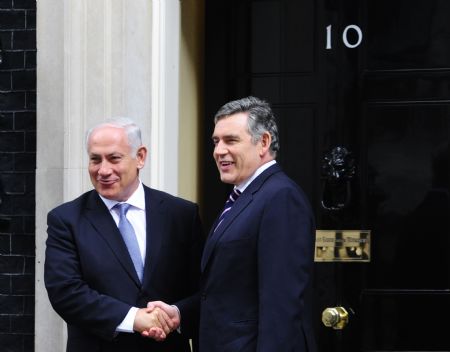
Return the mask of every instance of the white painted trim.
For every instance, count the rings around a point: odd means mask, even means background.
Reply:
[[[179,61],[180,5],[179,0],[152,0],[152,83],[151,124],[152,128],[151,135],[150,159],[151,173],[151,186],[174,194],[178,194],[178,150],[179,106]]]
[[[141,175],[145,183],[174,194],[178,192],[178,142],[180,10],[179,0],[152,0],[115,1],[67,0],[58,3],[51,0],[39,0],[37,4],[37,43],[38,47],[37,86],[37,159],[36,182],[36,279],[35,352],[59,352],[65,350],[66,330],[63,321],[51,308],[43,282],[47,212],[57,205],[74,198],[91,186],[86,168],[87,162],[84,140],[85,128],[110,116],[131,116],[141,126],[144,143],[148,144],[145,137],[151,135],[149,163]]]

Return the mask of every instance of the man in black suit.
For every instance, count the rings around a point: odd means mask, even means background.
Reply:
[[[277,123],[269,104],[255,97],[248,97],[225,104],[215,115],[215,127],[212,137],[214,144],[214,156],[222,182],[233,185],[233,192],[209,233],[201,262],[199,352],[316,352],[312,320],[312,280],[315,225],[312,210],[304,192],[281,169],[275,160],[279,147]],[[152,302],[152,305],[168,311],[170,306],[162,302]],[[144,331],[144,336],[154,336]]]
[[[215,127],[212,137],[214,144],[214,156],[222,182],[233,185],[234,195],[210,231],[204,250],[201,266],[201,308],[199,338],[200,352],[260,352],[267,351],[314,352],[316,349],[312,324],[312,275],[315,225],[313,216],[308,200],[302,191],[281,169],[275,160],[279,147],[277,124],[269,104],[255,97],[247,97],[224,105],[215,115]]]
[[[85,193],[76,199],[61,205],[48,213],[48,234],[45,265],[45,283],[51,304],[59,315],[67,322],[68,330],[67,351],[108,351],[185,352],[190,351],[189,338],[195,338],[198,330],[198,299],[195,295],[198,289],[200,261],[203,244],[197,205],[169,194],[146,187],[139,179],[139,171],[145,164],[147,149],[142,144],[139,128],[129,119],[120,118],[106,121],[89,130],[86,140],[89,158],[89,175],[95,189]],[[147,302],[161,300],[170,304],[167,313],[158,308],[146,309]],[[153,331],[153,339],[141,337],[143,331]],[[127,209],[122,215],[118,210],[124,202]]]

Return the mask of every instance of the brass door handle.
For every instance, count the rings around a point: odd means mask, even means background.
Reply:
[[[340,330],[344,328],[348,323],[349,315],[345,308],[341,307],[333,307],[331,308],[327,308],[323,311],[322,316],[322,320],[323,324],[327,327],[332,327],[333,329]]]

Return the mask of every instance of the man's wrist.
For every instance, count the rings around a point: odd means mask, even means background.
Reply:
[[[175,305],[170,305],[175,308],[178,314],[179,324],[177,328],[176,329],[178,333],[181,333],[181,314],[179,308]]]
[[[124,319],[118,326],[117,325],[116,332],[134,333],[134,324],[138,310],[139,309],[135,307],[131,307]]]

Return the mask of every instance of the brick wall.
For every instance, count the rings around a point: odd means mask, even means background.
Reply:
[[[1,41],[0,86],[0,350],[3,352],[34,351],[34,272],[35,250],[35,176],[36,152],[36,0],[0,0],[0,37]]]

